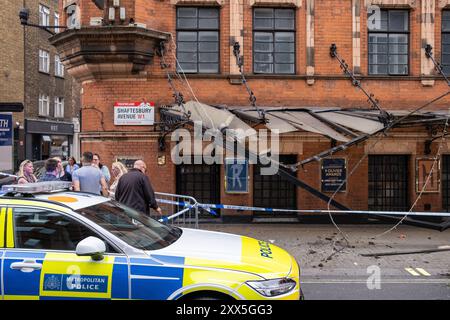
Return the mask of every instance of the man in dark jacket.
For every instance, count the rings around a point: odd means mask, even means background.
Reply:
[[[146,164],[141,160],[137,160],[133,166],[135,167],[121,177],[116,188],[115,197],[117,201],[125,205],[148,215],[150,214],[150,207],[156,210],[159,214],[163,213],[157,204],[155,195],[150,181],[146,174]]]

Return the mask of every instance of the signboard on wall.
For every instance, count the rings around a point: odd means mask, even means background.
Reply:
[[[438,193],[440,189],[440,163],[439,159],[431,158],[416,158],[416,192],[418,193],[422,192],[427,193]]]
[[[154,103],[150,102],[139,102],[129,103],[117,102],[114,106],[114,124],[117,126],[122,126],[133,125],[141,126],[154,125],[155,117],[155,107]]]
[[[9,171],[13,170],[13,123],[12,114],[8,114],[2,113],[0,116],[0,171]]]
[[[346,182],[340,189],[339,188],[346,179],[347,175],[346,169],[346,160],[343,158],[333,158],[331,159],[323,159],[321,167],[321,184],[322,192],[335,192],[339,189],[340,192],[346,192]]]
[[[225,189],[226,193],[248,193],[248,183],[249,167],[248,160],[242,159],[229,158],[225,160]]]

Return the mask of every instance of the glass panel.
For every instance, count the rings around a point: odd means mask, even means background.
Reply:
[[[218,62],[218,53],[199,53],[199,62]]]
[[[387,31],[388,29],[388,12],[384,10],[379,12],[381,14],[378,14],[378,11],[368,12],[367,21],[368,26],[368,30],[373,31]]]
[[[389,63],[392,64],[407,64],[408,56],[406,55],[390,55],[389,58]]]
[[[275,64],[275,73],[280,74],[293,74],[294,72],[294,64]]]
[[[450,31],[450,20],[443,20],[442,23],[442,31],[448,31],[446,32]]]
[[[218,52],[219,50],[219,46],[218,42],[199,42],[198,48],[199,46],[199,51],[204,52]]]
[[[178,55],[178,60],[181,62],[197,62],[197,53],[185,52],[179,52]]]
[[[407,65],[389,65],[389,72],[390,74],[401,75],[405,75],[408,73],[408,69]]]
[[[382,74],[387,74],[388,72],[388,70],[387,65],[369,65],[369,74],[375,74],[373,75]]]
[[[407,54],[408,52],[408,46],[406,45],[394,44],[390,44],[389,47],[389,53],[392,54]]]
[[[295,18],[295,11],[292,9],[275,9],[275,18],[293,19]]]
[[[294,37],[295,39],[294,33],[290,32],[276,32],[275,35],[275,41],[278,42],[294,42]]]
[[[450,33],[446,33],[442,34],[442,42],[445,44],[450,44]]]
[[[181,62],[180,62],[178,67],[177,65],[177,70],[182,71],[186,73],[196,73],[197,71],[197,64],[195,63],[185,63]]]
[[[177,38],[178,36],[178,41],[197,41],[197,32],[178,32]]]
[[[295,20],[293,19],[288,19],[284,18],[282,19],[275,19],[275,29],[281,29],[294,30],[295,28]]]
[[[183,18],[178,18],[178,28],[183,29],[196,29],[197,27],[197,19]]]
[[[385,44],[369,44],[369,53],[376,53],[387,54],[388,52],[388,46]]]
[[[255,63],[254,68],[254,72],[257,73],[273,73],[273,64],[269,64]]]
[[[279,42],[275,44],[275,51],[278,52],[294,52],[295,48],[295,47],[294,43],[286,43],[288,42],[281,43]]]
[[[378,54],[372,54],[370,55],[369,56],[369,64],[387,64],[388,62],[388,55]]]
[[[275,62],[280,63],[294,63],[295,59],[294,54],[284,53],[276,53],[275,56]]]
[[[369,33],[369,44],[377,44],[388,43],[388,35],[386,34],[375,34],[371,33],[370,35]]]
[[[273,42],[273,34],[271,33],[269,33],[255,32],[254,37],[255,42]]]
[[[199,29],[218,29],[219,27],[219,23],[218,19],[199,19],[199,26],[198,24]]]
[[[177,10],[178,17],[197,17],[197,8],[183,7],[179,7]]]
[[[274,16],[274,9],[268,8],[255,8],[254,11],[254,17],[257,18],[264,18],[262,19],[273,18]]]
[[[254,29],[273,29],[274,27],[274,21],[275,20],[266,18],[262,19],[256,18],[254,20]]]
[[[389,43],[393,43],[406,44],[408,43],[408,35],[406,34],[389,34]]]
[[[204,31],[198,33],[198,40],[201,41],[219,41],[219,37],[218,32],[208,32]]]
[[[408,11],[404,11],[392,10],[390,11],[389,12],[389,31],[408,31],[409,29],[408,17],[409,17]]]
[[[199,18],[218,18],[219,16],[219,10],[216,8],[199,8],[198,13]]]
[[[218,64],[204,63],[199,63],[199,72],[206,73],[218,73],[219,71],[219,66]]]
[[[270,53],[256,53],[255,52],[254,57],[255,62],[265,62],[272,63],[273,61],[273,55]]]
[[[181,52],[196,52],[197,50],[197,42],[178,42],[178,51]]]
[[[273,43],[265,42],[255,42],[254,45],[254,51],[257,52],[273,52]],[[289,45],[288,43],[287,45]]]
[[[73,220],[59,214],[40,209],[24,208],[14,208],[14,220],[16,232],[16,247],[26,249],[54,250],[75,251],[77,244],[82,240],[90,236],[97,236],[92,231],[81,224]]]
[[[446,65],[450,65],[450,54],[443,54],[442,57],[442,64]]]

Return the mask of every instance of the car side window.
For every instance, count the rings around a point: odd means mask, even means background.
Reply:
[[[89,236],[100,237],[82,224],[59,213],[43,209],[31,208],[13,208],[14,215],[15,235],[15,247],[25,249],[55,250],[70,251],[75,251],[78,243]],[[112,253],[118,253],[111,246],[106,243],[107,252]]]

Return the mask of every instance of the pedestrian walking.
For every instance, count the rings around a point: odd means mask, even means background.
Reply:
[[[119,162],[114,162],[112,165],[112,169],[111,171],[114,178],[114,182],[111,185],[109,189],[110,195],[111,198],[115,198],[115,194],[118,183],[120,179],[124,174],[128,173],[128,170],[123,163]]]
[[[64,181],[71,182],[72,180],[72,176],[71,174],[66,172],[64,169],[62,162],[62,159],[59,157],[55,157],[52,159],[54,159],[58,162],[58,166],[57,168],[58,174],[57,176],[59,180]]]
[[[75,159],[72,155],[71,157],[69,157],[67,166],[66,167],[65,171],[70,174],[73,175],[73,172],[78,169],[80,168]]]
[[[37,179],[34,174],[34,167],[32,161],[29,160],[25,160],[20,164],[18,174],[18,184],[22,184],[33,183],[37,182]]]
[[[101,161],[99,154],[95,153],[93,155],[93,165],[99,168],[104,176],[107,183],[109,184],[111,177],[110,172],[107,166],[102,164],[100,161]]]
[[[160,214],[162,214],[162,210],[158,206],[153,188],[149,179],[146,174],[147,168],[145,162],[141,160],[137,160],[134,165],[134,168],[120,178],[116,190],[115,196],[117,201],[140,212],[150,215],[150,207],[156,210]]]
[[[107,198],[108,194],[108,189],[106,181],[101,171],[95,166],[93,166],[93,154],[90,152],[83,153],[82,167],[74,172],[72,177],[74,189],[74,191],[79,191],[97,194],[102,195]]]
[[[59,172],[58,167],[58,162],[55,158],[51,158],[46,160],[45,165],[45,169],[46,171],[44,175],[39,180],[39,182],[50,181],[59,181],[59,177],[58,176]]]

